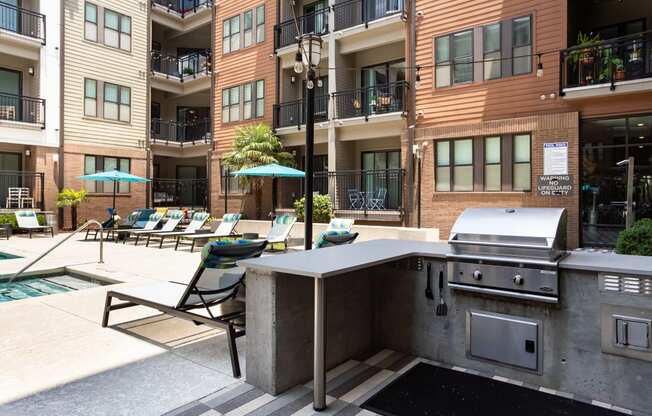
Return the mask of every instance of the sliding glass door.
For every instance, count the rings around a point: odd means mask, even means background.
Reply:
[[[14,32],[19,32],[20,26],[20,20],[19,16],[20,12],[19,10],[20,6],[20,0],[0,0],[0,29],[3,29]]]
[[[0,68],[0,119],[16,121],[22,120],[21,116],[22,110],[20,96],[22,92],[21,84],[22,78],[21,72]]]
[[[362,186],[366,201],[374,199],[378,202],[371,204],[367,203],[367,208],[376,209],[399,209],[401,200],[401,185],[402,181],[400,167],[400,150],[391,150],[387,151],[362,152]]]

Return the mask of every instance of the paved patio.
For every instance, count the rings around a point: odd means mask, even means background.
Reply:
[[[63,268],[76,273],[88,273],[124,283],[114,286],[106,286],[4,303],[0,304],[0,363],[0,415],[158,415],[238,382],[232,377],[227,345],[223,332],[162,315],[152,309],[138,307],[115,311],[111,315],[111,328],[101,328],[100,323],[106,290],[113,288],[162,280],[189,281],[200,260],[199,252],[189,253],[186,246],[175,252],[171,244],[162,249],[105,242],[105,264],[98,264],[99,242],[81,241],[74,237],[33,267],[32,271]],[[0,261],[0,277],[10,275],[65,236],[60,234],[53,239],[38,237],[30,240],[22,236],[0,241],[0,252],[18,255],[24,258]],[[245,359],[243,337],[238,342],[243,370]]]

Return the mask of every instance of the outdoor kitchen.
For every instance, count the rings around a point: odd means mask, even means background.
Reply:
[[[328,408],[326,372],[346,361],[385,348],[437,363],[422,362],[398,377],[360,406],[384,415],[469,414],[530,414],[579,415],[650,414],[652,408],[650,381],[652,377],[652,258],[620,255],[599,251],[567,251],[567,210],[560,208],[474,208],[465,210],[454,225],[447,242],[438,243],[389,240],[375,240],[352,245],[248,260],[239,263],[247,269],[247,382],[274,396],[314,379],[314,408],[320,410]],[[442,413],[428,413],[428,405]]]

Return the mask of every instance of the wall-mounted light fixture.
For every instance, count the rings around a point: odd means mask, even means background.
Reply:
[[[30,149],[26,149],[25,151],[25,155],[26,157],[30,157],[31,155],[31,151]]]
[[[29,75],[34,76],[35,74],[35,70],[34,66],[29,65],[31,66],[28,67],[28,71]]]

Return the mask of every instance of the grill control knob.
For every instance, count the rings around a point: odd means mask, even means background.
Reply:
[[[513,278],[513,283],[516,285],[523,285],[524,281],[523,277],[522,276],[517,274]]]
[[[475,270],[473,273],[473,279],[478,280],[478,281],[482,279],[482,274],[479,270]]]

